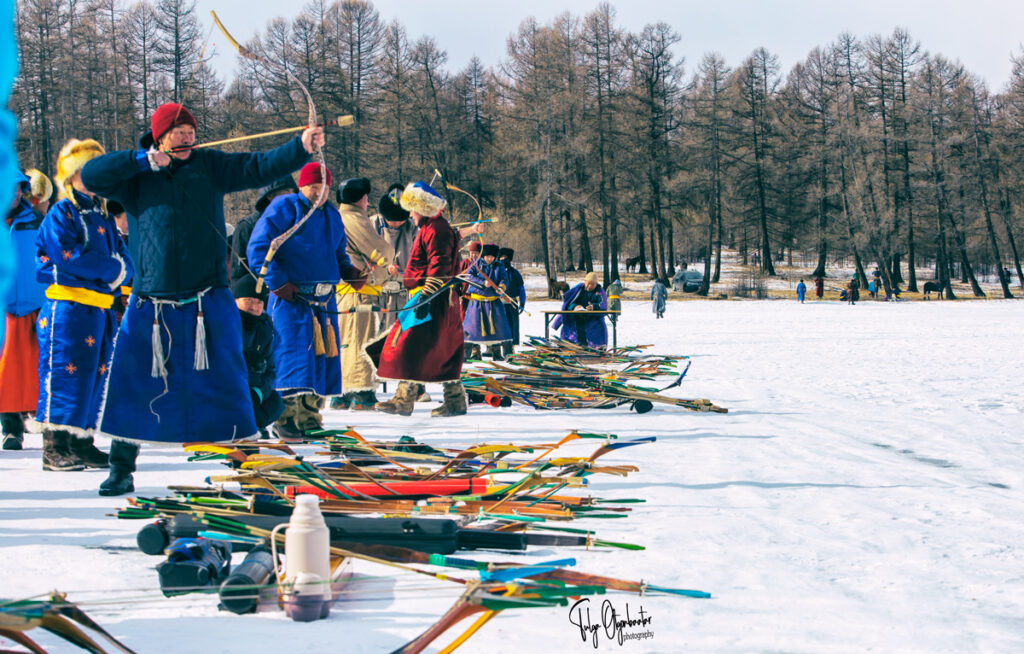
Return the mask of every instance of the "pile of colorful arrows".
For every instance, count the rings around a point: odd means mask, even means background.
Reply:
[[[571,598],[617,591],[710,597],[701,591],[668,588],[570,570],[573,557],[541,562],[490,561],[450,556],[459,550],[526,550],[532,545],[597,547],[642,550],[643,546],[597,539],[593,531],[564,525],[575,518],[626,518],[635,499],[608,500],[571,492],[588,487],[590,476],[602,474],[625,476],[638,469],[631,465],[608,465],[598,459],[623,448],[654,442],[655,438],[619,439],[614,435],[571,432],[556,442],[544,444],[480,444],[461,449],[421,443],[406,436],[392,441],[368,439],[351,429],[318,432],[310,455],[300,457],[290,446],[259,441],[224,445],[196,443],[184,446],[196,461],[220,460],[230,468],[227,474],[209,477],[209,487],[171,487],[171,497],[133,499],[117,514],[120,518],[157,520],[140,531],[140,548],[158,554],[173,538],[188,537],[231,541],[238,550],[284,541],[274,528],[289,519],[297,495],[317,494],[330,534],[331,554],[339,561],[366,561],[464,586],[463,594],[441,620],[396,652],[419,652],[461,619],[478,612],[482,615],[443,651],[453,651],[499,611],[514,608],[565,606]],[[253,598],[275,584],[273,579],[246,589]],[[571,457],[568,449],[595,444],[583,453]],[[156,533],[155,546],[143,547]]]
[[[648,346],[633,346],[608,349],[599,349],[582,346],[557,338],[530,337],[530,348],[511,356],[503,363],[491,361],[464,368],[462,378],[471,400],[501,406],[519,403],[538,409],[581,409],[608,408],[627,404],[638,413],[649,412],[655,403],[681,407],[692,411],[724,413],[728,411],[706,399],[683,399],[670,396],[666,392],[680,385],[690,366],[689,358],[683,356],[645,355],[640,352]],[[640,385],[636,382],[650,382],[665,376],[675,377],[669,384],[660,388]],[[678,365],[685,360],[686,364],[680,372]]]

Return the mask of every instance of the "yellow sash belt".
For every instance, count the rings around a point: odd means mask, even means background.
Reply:
[[[73,287],[56,284],[52,284],[46,289],[45,294],[48,299],[70,301],[89,306],[105,309],[109,309],[113,305],[114,297],[111,295],[83,288]]]
[[[342,282],[337,285],[336,289],[337,295],[344,295],[356,293],[371,296],[376,296],[380,294],[381,286],[377,285],[364,284],[364,286],[357,290],[347,283]]]

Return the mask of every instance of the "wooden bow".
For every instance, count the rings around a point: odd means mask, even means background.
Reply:
[[[328,188],[326,182],[327,177],[325,161],[322,148],[317,147],[314,154],[319,165],[322,181],[320,194],[316,202],[311,203],[310,208],[305,215],[287,230],[272,240],[269,247],[256,279],[256,293],[262,292],[263,281],[273,258],[278,250],[290,237],[294,235],[325,201]],[[232,45],[241,56],[247,58],[284,73],[288,79],[300,88],[306,99],[308,106],[308,117],[307,124],[312,127],[318,124],[316,108],[310,93],[306,86],[284,66],[263,57],[242,45],[228,32],[214,11],[210,11],[214,22]]]

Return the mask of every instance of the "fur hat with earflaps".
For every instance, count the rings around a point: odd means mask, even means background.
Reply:
[[[37,201],[44,201],[49,200],[53,192],[53,186],[49,178],[43,173],[36,169],[29,169],[24,172],[29,179],[31,199]]]
[[[86,163],[92,159],[105,154],[104,148],[94,139],[88,139],[82,140],[70,139],[61,149],[57,159],[57,167],[54,181],[63,194],[69,196],[68,188],[70,184],[70,180]]]
[[[416,213],[426,217],[434,217],[440,214],[446,206],[447,201],[428,184],[421,182],[415,182],[407,185],[400,196],[400,206],[411,213]]]

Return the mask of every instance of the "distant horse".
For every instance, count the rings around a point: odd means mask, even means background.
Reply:
[[[626,266],[627,272],[634,272],[639,267],[642,260],[642,256],[635,256],[637,257],[630,258],[626,260]]]
[[[944,288],[938,283],[929,281],[924,283],[923,287],[923,291],[925,299],[931,299],[929,295],[933,292],[937,292],[938,299],[943,299]]]
[[[549,278],[548,283],[548,297],[552,299],[558,299],[562,298],[563,294],[569,290],[569,285],[565,282]]]

